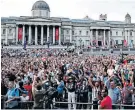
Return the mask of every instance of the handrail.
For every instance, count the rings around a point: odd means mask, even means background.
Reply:
[[[71,103],[67,102],[52,102],[55,104],[77,104],[90,105],[100,105],[98,104],[91,103],[87,103],[75,102],[76,103],[69,102]],[[117,106],[121,107],[120,108],[125,106],[134,107],[135,107],[135,105],[131,105],[119,104],[113,104],[111,105]],[[19,101],[17,102],[22,104],[25,103],[25,104],[28,103],[26,104],[32,103],[33,105],[34,101],[30,101],[22,102],[24,101]],[[135,101],[134,100],[134,102],[135,102]],[[4,102],[3,103],[4,105]],[[5,110],[5,107],[4,108]]]

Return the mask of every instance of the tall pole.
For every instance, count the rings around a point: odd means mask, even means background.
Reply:
[[[123,62],[123,41],[122,43],[122,64]]]

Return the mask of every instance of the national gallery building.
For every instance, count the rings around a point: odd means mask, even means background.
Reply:
[[[126,43],[127,46],[130,46],[135,45],[135,23],[131,23],[131,16],[127,13],[125,16],[125,21],[108,21],[107,18],[107,14],[103,15],[103,14],[99,15],[99,20],[94,20],[90,18],[87,15],[85,18],[79,19],[64,18],[56,17],[50,17],[50,13],[51,11],[49,6],[45,1],[41,0],[39,0],[33,4],[31,12],[32,12],[32,16],[9,17],[2,17],[1,20],[1,40],[2,44],[6,44],[8,45],[12,44],[16,45],[21,44],[23,45],[25,42],[29,45],[44,45],[47,43],[60,45],[64,43],[70,43],[80,46],[78,45],[83,45],[87,46],[92,45],[101,46],[106,45],[108,46]]]

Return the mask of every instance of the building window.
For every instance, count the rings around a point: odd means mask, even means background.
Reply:
[[[6,29],[3,29],[3,34],[7,33],[6,32]]]
[[[64,34],[64,30],[62,28],[61,30],[61,34]]]
[[[88,33],[90,32],[86,31],[86,35],[90,34]]]
[[[79,31],[79,35],[81,35],[81,33],[83,32]]]
[[[98,31],[98,35],[101,35],[101,31]]]
[[[132,32],[130,32],[130,36],[132,36]]]
[[[116,32],[116,35],[118,35],[118,32]]]
[[[110,35],[112,36],[112,31],[110,31]]]
[[[124,44],[124,40],[121,40],[122,44]]]
[[[12,32],[12,29],[9,29],[9,34],[13,33]]]
[[[122,35],[123,37],[123,33],[122,31]]]
[[[116,44],[118,44],[118,40],[115,40]]]
[[[69,30],[67,30],[67,34],[69,34]]]
[[[73,36],[74,35],[74,31],[72,31]]]

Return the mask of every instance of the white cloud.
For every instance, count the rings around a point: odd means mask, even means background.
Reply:
[[[132,22],[135,22],[135,0],[44,0],[49,4],[51,12],[51,16],[56,17],[61,17],[78,18],[82,18],[86,16],[87,15],[92,18],[95,19],[99,19],[99,15],[102,14],[107,14],[108,16],[108,20],[124,21],[126,13],[128,12],[131,16],[132,18]],[[32,5],[38,0],[1,0],[1,4],[0,8],[1,12],[1,16],[31,16],[31,11]]]

